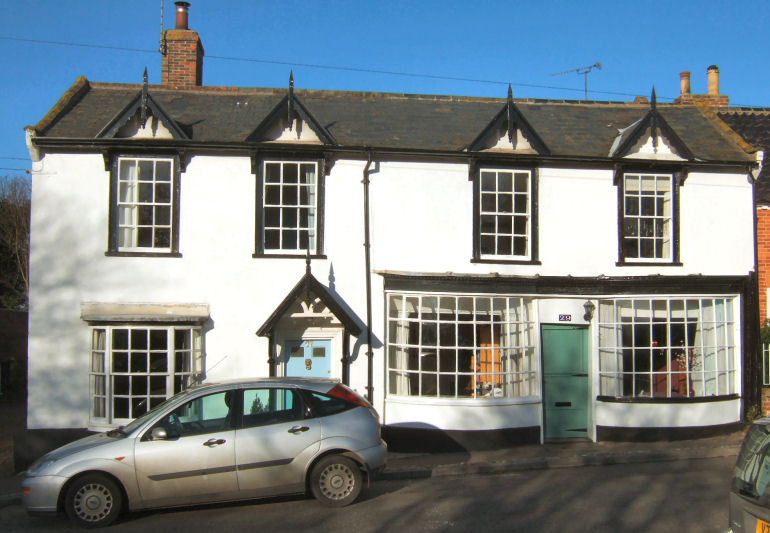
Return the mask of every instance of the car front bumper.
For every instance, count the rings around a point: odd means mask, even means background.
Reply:
[[[29,476],[24,479],[21,484],[22,490],[22,501],[28,512],[32,514],[47,513],[55,513],[57,510],[57,505],[60,492],[67,479],[66,477],[47,475],[49,476]]]

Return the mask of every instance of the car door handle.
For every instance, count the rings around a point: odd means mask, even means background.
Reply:
[[[207,441],[203,443],[203,445],[208,447],[212,447],[223,444],[227,441],[224,439],[216,439],[212,438]]]
[[[292,428],[288,430],[289,433],[296,434],[301,432],[305,432],[309,430],[309,426],[293,426]]]

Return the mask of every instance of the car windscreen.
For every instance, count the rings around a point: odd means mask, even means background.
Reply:
[[[188,395],[190,391],[184,391],[164,401],[145,413],[131,421],[129,424],[121,428],[123,434],[127,435],[129,434],[140,426],[146,421],[155,415],[158,411],[162,409],[173,399],[177,399]]]
[[[766,424],[753,424],[747,433],[737,460],[733,478],[733,490],[744,496],[766,505],[770,502],[770,491],[767,487],[770,483],[770,427]]]

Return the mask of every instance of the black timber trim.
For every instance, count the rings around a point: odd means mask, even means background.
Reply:
[[[103,154],[106,167],[109,163],[110,181],[109,188],[108,239],[106,256],[134,257],[181,257],[179,250],[179,241],[181,218],[180,214],[181,184],[181,162],[185,157],[177,152],[161,151],[154,151],[150,154],[146,151],[136,152],[118,152],[108,151]],[[172,158],[172,187],[171,240],[169,252],[137,251],[124,251],[119,248],[119,223],[118,200],[119,162],[121,158],[150,158]]]
[[[539,168],[535,166],[514,164],[510,161],[490,161],[479,158],[472,158],[469,165],[469,179],[472,183],[473,191],[472,252],[470,263],[513,264],[528,264],[537,265],[541,264],[539,258]],[[503,256],[495,257],[481,257],[480,242],[481,173],[487,168],[492,168],[496,170],[525,171],[530,173],[530,233],[528,245],[531,253],[529,258],[507,257]]]
[[[489,275],[477,276],[469,275],[415,274],[387,272],[379,272],[384,281],[384,290],[389,291],[440,292],[471,292],[483,294],[523,294],[535,296],[589,296],[646,295],[711,294],[739,294],[744,297],[750,293],[751,275],[741,276],[663,276],[659,275],[618,277],[578,277],[536,276],[532,277]]]
[[[653,125],[660,129],[664,138],[670,142],[675,150],[686,160],[693,160],[694,156],[692,152],[671,127],[663,117],[657,110],[657,108],[653,106],[645,115],[624,137],[618,146],[611,155],[615,157],[624,157],[628,155],[631,149]]]
[[[315,118],[294,93],[291,91],[286,95],[280,101],[255,129],[246,137],[245,142],[256,142],[268,140],[264,138],[268,130],[275,124],[285,118],[292,121],[294,117],[288,117],[287,113],[294,113],[300,117],[304,122],[308,124],[313,131],[324,145],[338,145],[337,141],[329,131],[321,125],[319,121]]]
[[[490,450],[508,448],[516,446],[540,444],[541,426],[532,426],[486,430],[444,430],[433,427],[419,428],[406,427],[397,425],[383,425],[382,430],[383,439],[387,442],[389,451],[414,453],[461,452],[476,450]],[[430,476],[430,471],[425,471],[425,477]],[[422,473],[417,473],[416,477],[422,477]]]
[[[678,404],[705,403],[725,401],[731,401],[740,399],[740,395],[736,394],[729,395],[694,397],[617,397],[600,395],[596,397],[597,401],[606,403],[643,404]]]
[[[96,138],[114,138],[121,127],[122,127],[131,119],[142,106],[143,95],[141,91],[127,104],[125,108],[109,121],[96,136]],[[173,139],[180,140],[188,140],[190,137],[181,126],[177,124],[153,98],[149,92],[146,96],[146,104],[153,114],[169,131],[172,135]]]
[[[512,100],[509,100],[486,127],[481,132],[467,147],[468,152],[477,152],[482,151],[486,148],[485,143],[490,136],[497,135],[497,132],[502,128],[503,124],[507,124],[510,132],[512,126],[511,122],[515,124],[517,129],[521,131],[539,155],[550,155],[550,150]]]
[[[109,149],[124,150],[148,149],[152,150],[162,146],[168,149],[182,149],[197,153],[216,154],[226,153],[241,156],[249,156],[256,150],[275,150],[282,147],[298,153],[317,152],[321,150],[330,157],[340,158],[344,157],[366,161],[371,153],[373,158],[382,160],[412,162],[451,162],[467,164],[469,160],[481,156],[491,161],[511,162],[516,161],[529,166],[562,168],[613,169],[619,160],[611,156],[604,157],[572,155],[543,155],[484,152],[480,154],[454,150],[409,149],[359,145],[341,146],[327,146],[266,142],[226,142],[189,140],[105,139],[83,138],[35,137],[32,142],[35,146],[49,151],[93,153]],[[754,160],[723,160],[703,161],[693,160],[685,163],[691,171],[734,172],[748,174],[759,165]],[[655,165],[663,163],[658,160],[635,159],[622,161],[626,163]]]
[[[744,400],[742,406],[742,415],[746,420],[747,411],[754,406],[760,407],[762,400],[762,382],[763,368],[762,345],[760,331],[761,316],[759,309],[759,279],[756,271],[751,273],[749,281],[749,288],[743,300],[742,316],[743,320],[741,333],[742,337],[743,356],[742,375],[742,392]]]
[[[306,258],[306,253],[288,253],[278,250],[274,253],[265,251],[263,234],[264,230],[264,200],[263,196],[264,184],[264,163],[268,160],[284,163],[299,162],[315,162],[317,171],[316,180],[316,197],[317,201],[316,222],[316,242],[315,251],[311,254],[311,258],[327,258],[324,254],[325,202],[325,181],[330,163],[326,153],[312,152],[297,152],[291,149],[283,150],[276,150],[273,146],[273,150],[253,151],[251,155],[251,171],[255,176],[255,250],[252,257],[257,258]]]
[[[124,252],[118,251],[114,252],[110,251],[105,252],[105,256],[110,257],[152,257],[175,258],[180,258],[184,256],[180,253],[176,252],[163,253],[165,252]]]
[[[630,427],[596,426],[597,441],[636,442],[671,441],[700,439],[733,433],[746,430],[746,425],[742,422],[734,422],[710,426],[664,427]]]
[[[296,301],[309,299],[311,295],[319,298],[341,323],[346,331],[356,336],[361,333],[361,329],[357,322],[331,294],[311,273],[307,272],[278,306],[257,332],[257,336],[272,336],[278,322]]]
[[[670,163],[658,164],[639,164],[635,162],[627,165],[618,164],[615,166],[614,183],[617,188],[618,201],[617,205],[618,223],[617,227],[618,235],[618,259],[615,266],[652,266],[657,267],[670,266],[683,266],[680,257],[680,222],[681,218],[680,211],[680,187],[683,186],[689,174],[689,166],[683,164],[679,165]],[[623,249],[624,234],[625,174],[642,174],[646,173],[671,174],[672,181],[671,229],[672,233],[671,244],[671,258],[664,261],[645,261],[643,257],[636,261],[626,259]]]

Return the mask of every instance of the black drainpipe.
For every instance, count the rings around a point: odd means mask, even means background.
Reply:
[[[372,161],[372,154],[370,150],[368,154],[367,162],[363,171],[364,201],[364,229],[365,233],[364,237],[365,259],[367,319],[367,356],[368,374],[367,399],[371,404],[373,401],[373,363],[372,340],[372,330],[371,326],[372,318],[371,268],[370,247],[369,208],[369,171]]]

